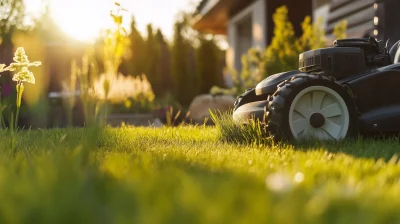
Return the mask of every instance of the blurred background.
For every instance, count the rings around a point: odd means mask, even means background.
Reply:
[[[334,39],[349,38],[374,37],[392,44],[400,38],[400,14],[395,12],[400,8],[400,1],[396,0],[193,0],[120,0],[122,21],[119,25],[124,34],[117,38],[118,50],[121,60],[113,77],[109,93],[102,93],[104,79],[107,47],[110,43],[107,32],[116,26],[115,17],[110,17],[110,12],[115,5],[113,0],[0,0],[0,63],[10,64],[16,47],[24,47],[31,61],[42,61],[42,66],[32,69],[36,79],[36,85],[26,85],[20,127],[45,128],[68,126],[68,107],[72,112],[70,123],[75,126],[83,126],[86,119],[81,104],[80,80],[73,79],[84,67],[89,54],[94,59],[90,81],[92,89],[109,102],[107,118],[111,126],[126,123],[136,125],[171,125],[171,119],[178,123],[185,121],[199,123],[207,122],[209,115],[208,109],[229,110],[237,97],[246,89],[253,87],[264,78],[279,72],[297,69],[299,53],[315,48],[331,46]],[[0,78],[2,110],[7,114],[8,106],[15,102],[15,85],[11,80],[12,74],[2,73]]]

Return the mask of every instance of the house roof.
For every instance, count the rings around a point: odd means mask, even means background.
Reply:
[[[202,0],[197,7],[195,13],[193,17],[193,28],[201,32],[216,34],[226,34],[227,30],[227,24],[230,17],[231,17],[245,8],[249,5],[255,1],[253,0]]]
[[[215,34],[226,34],[228,18],[228,11],[230,7],[232,0],[202,0],[198,6],[195,13],[193,17],[192,24],[193,28],[201,32]]]

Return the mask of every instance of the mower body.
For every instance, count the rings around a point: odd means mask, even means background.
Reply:
[[[381,52],[378,44],[375,39],[369,38],[351,39],[338,40],[334,42],[334,47],[314,50],[305,52],[299,56],[299,70],[284,72],[278,74],[272,75],[260,82],[255,88],[249,89],[239,97],[235,103],[233,115],[234,120],[238,122],[245,123],[250,119],[257,119],[262,122],[268,123],[268,112],[270,109],[272,97],[278,94],[280,88],[292,80],[299,76],[305,76],[309,77],[318,76],[328,77],[334,83],[345,88],[347,93],[351,98],[357,114],[353,116],[357,119],[357,132],[361,133],[374,132],[400,132],[400,61],[399,63],[400,51],[399,47],[400,41],[396,42],[391,49],[387,47]],[[288,119],[285,114],[281,119]],[[292,102],[285,102],[286,105]]]

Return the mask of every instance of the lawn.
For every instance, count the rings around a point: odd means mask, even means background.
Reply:
[[[16,135],[16,151],[9,148],[11,138],[7,132],[0,132],[0,223],[364,223],[400,223],[400,165],[396,154],[400,152],[399,141],[395,139],[383,141],[357,140],[335,143],[311,143],[299,145],[279,144],[236,144],[222,141],[219,129],[212,127],[187,127],[173,128],[108,128],[100,131],[93,129],[76,129],[21,131]]]

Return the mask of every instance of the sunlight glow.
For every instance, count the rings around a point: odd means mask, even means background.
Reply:
[[[113,8],[112,2],[104,1],[97,1],[95,5],[93,1],[83,0],[68,0],[70,1],[53,0],[51,3],[51,15],[55,21],[66,34],[72,37],[82,41],[91,41],[95,39],[99,34],[103,28],[111,25],[109,15],[109,9]]]
[[[61,30],[71,37],[85,42],[94,40],[104,28],[110,27],[113,23],[110,19],[109,13],[113,6],[114,0],[46,0],[49,2],[51,15],[55,22],[60,26]],[[135,16],[138,28],[144,36],[146,33],[146,26],[149,22],[153,24],[154,29],[161,28],[163,32],[168,38],[172,38],[173,30],[173,26],[177,13],[182,10],[193,10],[200,0],[119,0],[123,7],[129,11],[124,15],[124,27],[129,31],[131,14]],[[44,0],[25,0],[28,10],[33,11],[38,10],[38,6]]]

